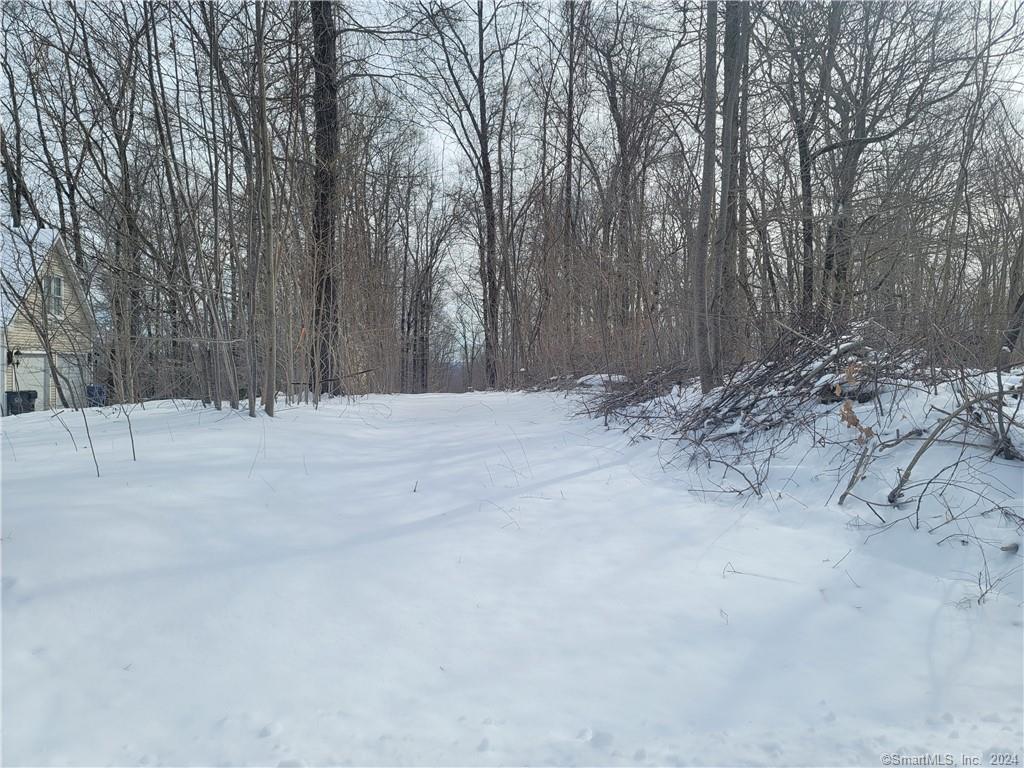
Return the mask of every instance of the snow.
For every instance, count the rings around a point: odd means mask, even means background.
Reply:
[[[724,435],[739,435],[746,431],[743,423],[745,414],[740,413],[732,424],[721,432]]]
[[[599,373],[597,374],[589,374],[581,377],[576,381],[578,387],[588,387],[609,388],[615,385],[628,383],[628,378],[620,374]]]
[[[818,380],[812,385],[812,389],[817,390],[827,385],[841,384],[846,383],[846,378],[843,374],[827,373],[818,378]]]
[[[555,394],[473,393],[461,395],[375,396],[320,407],[280,407],[278,418],[251,418],[185,403],[151,403],[130,413],[139,461],[133,463],[128,423],[115,409],[87,411],[101,477],[97,478],[80,413],[34,413],[2,420],[4,765],[217,765],[781,764],[878,765],[882,754],[977,754],[1020,751],[1022,741],[1022,640],[1020,570],[980,605],[977,601],[977,550],[903,525],[879,532],[867,528],[860,509],[828,501],[837,479],[813,458],[787,458],[772,469],[780,478],[763,500],[706,492],[708,478],[683,465],[665,466],[671,444],[653,440],[632,444],[624,433],[571,415],[577,404]],[[1021,489],[1019,468],[993,461],[1000,483]],[[1012,543],[1020,535],[994,518],[984,534]],[[1004,553],[992,570],[1019,564],[1020,554]]]
[[[806,376],[816,372],[840,355],[857,347],[860,342],[855,339],[848,339],[831,349],[827,355],[816,360],[801,371],[801,375]]]

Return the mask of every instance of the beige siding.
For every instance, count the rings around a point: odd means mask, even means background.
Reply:
[[[43,343],[38,328],[49,342],[49,347],[58,357],[58,366],[61,359],[87,361],[93,350],[92,324],[87,310],[81,305],[76,277],[70,273],[59,240],[47,257],[40,271],[40,277],[57,276],[63,279],[62,294],[63,311],[55,316],[43,311],[43,296],[39,284],[33,284],[28,291],[23,304],[15,313],[10,324],[5,328],[6,348],[12,353],[20,350],[24,353],[41,352],[48,346]],[[14,388],[14,369],[4,361],[5,370],[4,383],[5,391]],[[51,377],[49,397],[51,403],[58,404],[56,386]]]

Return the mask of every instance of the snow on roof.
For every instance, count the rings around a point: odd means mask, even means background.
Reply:
[[[30,286],[35,279],[58,235],[57,229],[44,229],[34,225],[13,226],[9,219],[0,223],[0,316],[4,325],[9,324],[17,308],[24,299]]]

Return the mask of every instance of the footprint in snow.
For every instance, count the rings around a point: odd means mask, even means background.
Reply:
[[[778,757],[782,751],[779,745],[773,742],[763,742],[760,746],[763,751],[773,757]]]
[[[591,746],[597,749],[606,749],[612,744],[613,740],[612,734],[608,732],[599,730],[594,732],[594,733],[590,739]]]
[[[259,730],[258,735],[259,738],[269,738],[267,737],[278,735],[282,730],[280,725],[276,723],[271,723],[264,726]]]
[[[587,742],[596,749],[605,749],[611,745],[613,741],[613,735],[607,731],[597,730],[593,730],[589,728],[584,728],[577,734],[577,738]]]

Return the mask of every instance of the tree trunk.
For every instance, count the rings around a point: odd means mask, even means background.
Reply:
[[[258,80],[257,119],[260,165],[260,215],[262,227],[262,259],[266,267],[266,342],[267,346],[265,358],[264,408],[268,416],[273,417],[277,382],[276,377],[277,355],[276,273],[271,185],[273,173],[272,164],[273,160],[267,115],[265,46],[266,6],[256,5],[257,22],[256,27]]]
[[[707,286],[707,267],[710,224],[714,191],[717,90],[717,0],[709,0],[706,13],[704,101],[703,152],[699,215],[693,255],[694,353],[697,360],[702,390],[708,392],[714,386],[714,375],[709,348]]]
[[[720,198],[716,234],[713,246],[714,254],[714,294],[712,300],[713,315],[710,329],[713,373],[716,380],[720,380],[731,340],[728,331],[730,326],[729,315],[738,311],[733,301],[735,290],[735,254],[737,218],[738,145],[739,131],[738,109],[744,53],[744,5],[738,2],[728,2],[726,6],[725,30],[723,43],[724,91]]]
[[[481,278],[483,283],[486,386],[491,389],[497,386],[498,318],[500,296],[497,278],[497,222],[492,168],[490,154],[490,130],[488,117],[485,81],[484,16],[483,0],[477,0],[477,25],[478,65],[476,80],[479,109],[479,132],[482,198],[484,213],[485,234],[481,260]]]
[[[313,66],[315,78],[313,96],[315,161],[314,184],[315,188],[312,221],[314,284],[313,326],[311,330],[312,356],[312,387],[317,403],[321,394],[340,392],[340,371],[336,370],[333,355],[337,351],[338,331],[337,302],[335,279],[337,171],[339,127],[337,81],[337,56],[332,3],[328,0],[312,0],[311,5],[313,41]]]

